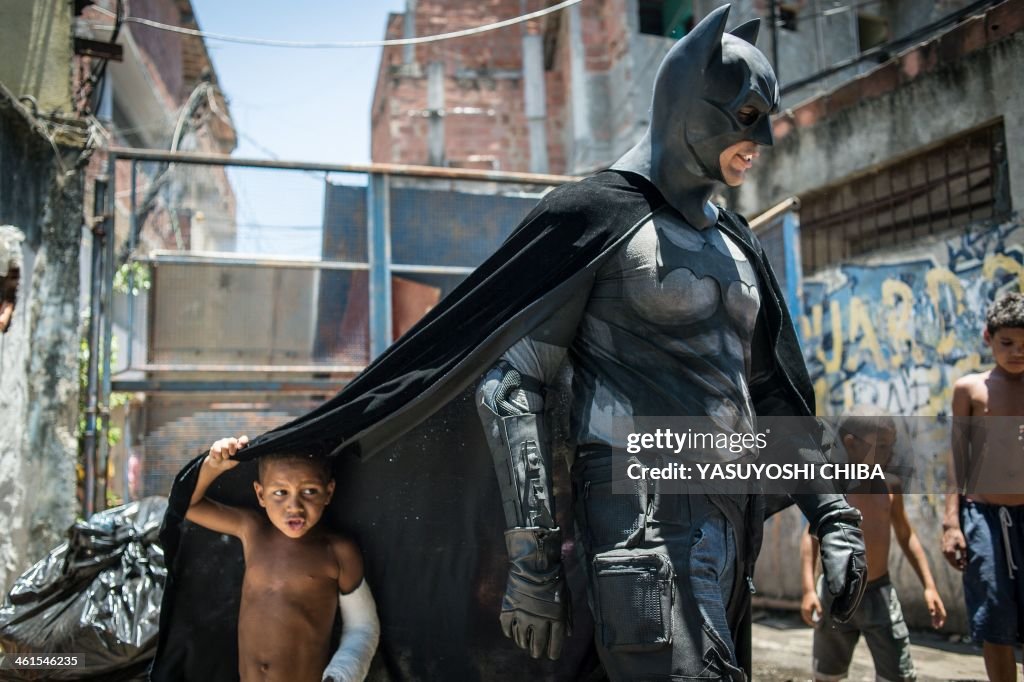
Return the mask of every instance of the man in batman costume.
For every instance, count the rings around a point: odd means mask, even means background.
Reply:
[[[813,393],[783,296],[758,241],[742,218],[708,202],[715,182],[739,183],[759,145],[772,143],[769,114],[778,107],[778,87],[769,63],[755,47],[756,21],[725,34],[728,6],[712,13],[669,51],[657,74],[649,131],[611,170],[557,189],[540,202],[492,257],[337,395],[312,412],[256,439],[236,456],[249,461],[221,478],[208,496],[233,504],[251,504],[256,456],[280,450],[318,451],[332,455],[337,486],[328,518],[360,542],[381,618],[381,642],[372,679],[580,679],[592,669],[591,637],[610,679],[744,679],[749,676],[748,589],[766,506],[762,496],[668,495],[645,489],[634,495],[610,495],[611,418],[664,415],[713,416],[749,423],[757,416],[813,416]],[[239,549],[227,540],[184,522],[201,455],[177,475],[161,537],[169,566],[153,680],[237,680],[236,620],[242,568]],[[841,494],[825,491],[793,496],[820,539],[826,576],[839,620],[853,613],[863,589],[865,564],[857,514]],[[569,439],[576,451],[572,471],[579,548],[570,547],[567,513],[552,503],[561,481],[544,424],[544,401],[552,402],[555,369],[567,359],[573,371]],[[804,461],[822,461],[820,431],[793,430],[785,445]],[[566,582],[575,583],[571,635]],[[518,654],[501,632],[533,656]]]

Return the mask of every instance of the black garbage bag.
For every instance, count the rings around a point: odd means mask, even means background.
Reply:
[[[151,497],[101,512],[69,528],[68,539],[22,575],[11,588],[0,611],[0,659],[0,678],[7,680],[117,680],[143,679],[156,649],[160,605],[166,577],[163,549],[156,542],[167,504],[166,497]],[[23,663],[38,654],[62,654],[78,656],[72,665],[65,657],[41,668],[20,668],[13,665],[19,655]]]

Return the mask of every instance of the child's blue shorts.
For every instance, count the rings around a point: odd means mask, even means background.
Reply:
[[[1024,505],[1008,507],[992,505],[961,498],[961,526],[967,545],[968,562],[963,574],[964,592],[972,639],[977,642],[1008,645],[1016,645],[1024,640],[1024,530]]]

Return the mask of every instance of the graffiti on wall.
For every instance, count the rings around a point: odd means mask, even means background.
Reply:
[[[804,281],[800,331],[821,414],[840,414],[856,404],[868,403],[881,407],[896,415],[941,415],[949,413],[953,383],[963,375],[983,369],[991,359],[982,340],[985,312],[992,301],[1004,292],[1024,289],[1024,226],[1019,217],[1008,223],[975,227],[960,236],[895,253],[888,252],[856,264],[845,264],[817,273]]]

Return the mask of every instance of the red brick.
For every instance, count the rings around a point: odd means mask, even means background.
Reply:
[[[828,115],[831,116],[840,111],[850,108],[859,102],[862,98],[862,79],[856,78],[839,87],[827,96],[827,104],[826,104]]]
[[[861,82],[861,98],[866,99],[877,97],[895,90],[899,85],[899,76],[900,70],[898,61],[891,60],[860,78]]]
[[[933,42],[925,44],[906,54],[901,59],[901,82],[908,82],[924,74],[934,71],[940,63],[938,53],[937,44]]]
[[[986,19],[983,15],[969,19],[943,35],[937,41],[938,60],[943,63],[949,63],[957,61],[967,54],[986,45],[988,41],[986,30]]]
[[[826,103],[823,97],[817,97],[796,108],[793,113],[796,124],[800,127],[807,127],[815,125],[818,121],[824,118],[826,114]]]
[[[918,76],[924,67],[923,61],[923,57],[919,50],[916,49],[901,56],[900,61],[902,80],[907,81],[912,80]]]
[[[489,70],[521,70],[522,32],[518,29],[501,29],[476,37],[419,47],[416,56],[422,69],[431,59],[446,61],[445,108],[449,111],[459,106],[494,109],[498,116],[451,114],[445,119],[446,157],[457,160],[476,154],[493,154],[504,169],[528,170],[528,142],[521,79],[495,79],[488,76]],[[372,159],[379,162],[425,163],[428,129],[426,119],[408,116],[410,112],[425,110],[427,103],[427,81],[425,77],[414,78],[406,77],[390,82],[384,76],[385,66],[378,78],[374,112],[381,111],[372,119]],[[421,35],[459,30],[518,16],[523,8],[518,0],[492,0],[484,4],[468,3],[463,0],[419,0],[416,11],[416,34]],[[381,64],[401,64],[403,49],[387,47]],[[454,75],[457,66],[480,71],[481,77],[455,80]],[[389,31],[399,31],[403,18],[399,16],[389,23]],[[527,12],[544,6],[542,0],[529,0]],[[392,108],[378,108],[377,102],[392,102]],[[390,136],[398,136],[392,144],[385,143]],[[389,121],[402,121],[396,128]],[[390,133],[378,132],[388,128]]]
[[[784,115],[777,118],[772,122],[773,132],[773,136],[776,142],[780,141],[782,139],[795,129],[795,122],[788,116]]]
[[[986,14],[986,29],[989,42],[993,42],[1009,36],[1024,29],[1024,0],[1010,0],[995,7]]]

